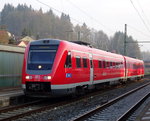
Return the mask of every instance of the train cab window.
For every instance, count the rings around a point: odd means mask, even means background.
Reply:
[[[86,68],[87,68],[87,58],[83,58],[83,67]]]
[[[78,56],[76,56],[76,66],[77,68],[81,68],[81,58]]]
[[[102,68],[102,61],[100,59],[98,62],[99,68]]]
[[[28,58],[28,62],[27,69],[30,70],[51,70],[52,66],[54,62],[54,59],[56,54],[56,50],[30,50],[29,56]]]
[[[40,73],[43,71],[43,72],[45,71],[46,72],[51,70],[54,63],[54,60],[57,52],[58,46],[59,45],[31,45],[29,49],[29,51],[27,63],[27,71],[30,72],[34,72],[36,71]]]
[[[65,68],[71,68],[72,67],[71,60],[71,52],[68,52],[68,53],[65,64]]]

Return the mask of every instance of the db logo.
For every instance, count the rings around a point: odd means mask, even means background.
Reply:
[[[36,75],[35,78],[36,81],[40,81],[40,75]]]

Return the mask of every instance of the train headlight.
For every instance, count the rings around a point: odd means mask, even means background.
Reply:
[[[44,76],[44,80],[51,80],[51,76]]]
[[[28,79],[32,79],[32,76],[27,76],[24,78]]]

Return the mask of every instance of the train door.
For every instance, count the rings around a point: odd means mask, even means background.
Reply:
[[[128,76],[129,64],[129,63],[125,57],[124,56],[124,61],[125,69],[124,74],[125,72],[124,76],[125,74],[125,78],[123,79],[127,80]]]
[[[93,84],[93,59],[92,54],[88,55],[90,56],[90,84]]]

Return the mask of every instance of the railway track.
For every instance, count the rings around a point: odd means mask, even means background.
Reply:
[[[0,109],[0,121],[9,121],[19,119],[19,118],[27,116],[33,114],[38,113],[42,111],[53,109],[55,110],[56,109],[61,106],[69,104],[75,102],[84,98],[85,97],[80,97],[76,99],[73,98],[72,100],[72,98],[68,100],[67,99],[63,99],[59,98],[61,100],[53,101],[49,101],[49,99],[43,100],[45,99],[41,100],[35,101],[23,104],[16,106],[12,106]],[[97,93],[96,91],[95,96]]]
[[[88,94],[88,95],[73,99],[65,100],[67,99],[60,100],[59,98],[59,101],[49,102],[49,99],[47,104],[45,101],[43,101],[39,102],[39,101],[31,103],[18,106],[16,106],[9,108],[1,109],[0,112],[0,120],[6,121],[11,120],[16,120],[18,119],[20,121],[20,119],[23,120],[27,120],[29,116],[29,119],[33,119],[32,118],[36,120],[40,118],[37,116],[43,115],[44,117],[45,118],[51,120],[55,120],[54,116],[50,115],[52,112],[57,116],[55,117],[59,117],[55,114],[59,112],[57,110],[64,110],[66,112],[65,106],[70,108],[72,104],[72,107],[76,106],[81,103],[85,103],[81,105],[86,105],[86,106],[90,105],[88,103],[89,101],[87,100],[92,100],[93,98],[97,98],[97,95],[102,94],[103,91],[105,90],[94,93]],[[101,104],[102,103],[109,101],[106,99],[103,100],[99,99],[99,103],[101,100]],[[45,117],[44,114],[48,113],[46,112],[50,112],[50,114],[47,114],[51,117],[49,118]],[[68,117],[68,119],[71,119],[73,117]],[[112,89],[107,89],[107,91],[110,90]],[[105,96],[104,97],[101,96],[103,99]],[[91,99],[86,99],[89,98]],[[111,92],[113,92],[112,90]],[[94,103],[93,101],[92,103]],[[114,90],[114,87],[113,88]],[[107,93],[106,94],[107,96]],[[84,111],[83,112],[84,114]]]
[[[61,106],[76,102],[81,100],[85,98],[87,96],[83,96],[76,98],[72,98],[68,100],[67,99],[63,99],[58,101],[47,102],[48,100],[44,101],[46,100],[40,100],[31,102],[24,104],[23,104],[16,106],[12,106],[0,109],[0,121],[9,121],[19,119],[19,118],[27,116],[33,114],[38,113],[42,111],[53,109],[55,110],[56,109],[60,107]],[[94,93],[88,95],[88,96],[93,95],[97,95],[98,92]]]
[[[51,101],[46,99],[41,100],[35,101],[20,105],[16,106],[7,107],[2,109],[0,109],[0,121],[9,121],[18,119],[23,117],[28,116],[32,114],[38,113],[46,110],[54,109],[60,106],[65,105],[71,102],[74,102],[75,100],[75,99],[67,101],[69,100],[66,100],[62,99],[55,101],[57,100],[53,101],[55,100]]]
[[[9,121],[17,118],[28,114],[29,113],[30,113],[38,108],[35,107],[44,101],[42,100],[36,100],[38,101],[34,101],[27,103],[15,106],[11,106],[0,109],[0,120],[3,121]]]
[[[130,91],[104,104],[100,106],[98,106],[71,119],[71,121],[84,121],[82,120],[91,121],[99,120],[116,121],[123,121],[127,120],[127,118],[132,114],[130,113],[137,109],[138,106],[149,97],[149,93],[150,83],[148,83],[144,85]]]
[[[150,93],[149,93],[144,96],[142,97],[144,98],[142,98],[136,103],[128,110],[121,116],[120,117],[117,121],[125,121],[129,119],[129,118],[133,113],[135,111],[150,97]]]

